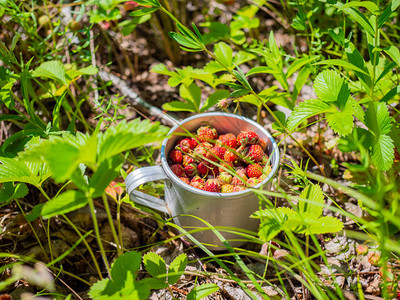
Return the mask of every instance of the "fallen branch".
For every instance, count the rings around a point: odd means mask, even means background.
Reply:
[[[161,122],[168,125],[175,126],[178,122],[177,120],[163,112],[162,110],[150,104],[144,100],[128,86],[126,82],[118,77],[110,73],[100,70],[98,74],[103,81],[111,81],[115,87],[119,90],[122,95],[126,97],[129,102],[133,105],[135,105],[143,107],[147,110],[150,115],[160,119]]]

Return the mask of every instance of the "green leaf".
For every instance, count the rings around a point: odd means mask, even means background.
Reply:
[[[206,297],[219,290],[219,286],[215,284],[211,283],[206,283],[195,287],[191,290],[187,296],[186,300],[199,300]]]
[[[294,74],[295,72],[307,64],[313,61],[317,58],[317,56],[314,56],[310,57],[305,57],[298,59],[295,60],[290,66],[287,70],[286,75],[287,78]]]
[[[400,85],[399,85],[395,87],[385,94],[385,95],[380,101],[380,102],[387,103],[395,96],[400,94]]]
[[[387,135],[380,135],[373,145],[372,158],[374,161],[376,166],[383,171],[386,171],[390,169],[393,163],[394,157],[394,145],[393,141],[391,137]]]
[[[134,17],[138,17],[150,14],[158,10],[158,7],[151,7],[149,8],[145,8],[138,10],[136,10],[130,13],[129,15]]]
[[[365,71],[365,73],[368,73],[368,70],[365,65],[365,61],[360,53],[354,45],[353,43],[349,42],[347,42],[345,46],[345,51],[348,59],[350,63]],[[371,84],[371,78],[370,76],[355,70],[357,77],[365,83],[364,87],[366,88],[367,92],[369,91],[369,87]]]
[[[42,209],[42,216],[45,218],[49,218],[61,214],[65,214],[75,210],[84,206],[88,203],[88,199],[83,192],[76,190],[69,190],[57,196],[51,200],[45,203]]]
[[[117,177],[124,161],[122,157],[118,156],[114,156],[106,159],[102,162],[96,171],[92,176],[89,187],[92,191],[92,198],[100,197],[111,181]]]
[[[331,102],[344,103],[346,102],[350,94],[347,84],[345,84],[344,79],[339,76],[335,71],[331,70],[326,70],[317,75],[314,82],[314,90],[318,97],[322,100],[327,102]]]
[[[34,207],[30,213],[25,216],[25,219],[30,222],[32,222],[38,218],[42,213],[42,209],[45,203],[41,203],[39,204],[34,206]]]
[[[279,74],[279,71],[269,68],[271,67],[262,66],[258,66],[260,67],[255,67],[249,70],[246,74],[246,76],[250,76],[251,75],[263,73],[270,74]]]
[[[218,59],[225,67],[232,68],[232,63],[233,51],[231,47],[225,43],[224,42],[220,42],[216,44],[215,43],[214,50],[215,55]]]
[[[152,123],[148,120],[140,121],[138,118],[130,122],[120,122],[118,125],[108,128],[106,132],[99,137],[98,149],[98,163],[101,163],[105,159],[131,149],[145,145],[156,141],[163,140],[166,136],[170,128],[163,126],[161,126],[159,122]]]
[[[310,235],[311,234],[318,234],[333,233],[338,232],[342,230],[344,226],[342,222],[338,219],[334,217],[329,216],[325,216],[323,217],[322,217],[317,220],[312,220],[307,224],[308,226],[306,233],[306,234]]]
[[[239,67],[235,65],[235,66],[237,70],[233,70],[233,72],[237,80],[245,87],[250,90],[252,90],[252,89],[246,77]]]
[[[27,186],[23,183],[17,183],[14,187],[14,183],[10,182],[6,182],[1,186],[0,191],[0,207],[9,204],[12,200],[22,198],[26,196],[28,192],[28,190]]]
[[[246,89],[240,89],[233,91],[230,95],[229,97],[238,98],[239,98],[246,95],[250,93],[250,90]]]
[[[43,63],[32,72],[32,76],[35,77],[40,77],[53,79],[57,80],[65,85],[67,85],[66,75],[66,71],[64,65],[59,61],[49,61]]]
[[[360,24],[360,26],[368,32],[372,37],[375,36],[375,32],[373,27],[366,17],[360,12],[357,9],[353,8],[349,7],[351,8],[344,8],[343,10],[346,14],[350,15],[353,20]],[[343,4],[342,8],[344,6]],[[340,10],[340,5],[339,8]]]
[[[146,271],[152,276],[160,280],[165,281],[166,277],[167,271],[166,265],[164,259],[159,255],[153,252],[147,252],[143,257],[143,261]]]
[[[360,68],[353,64],[343,60],[335,59],[328,59],[330,60],[326,60],[315,63],[312,65],[329,65],[340,66],[348,69],[353,70],[358,72],[369,76],[369,74],[364,70]]]
[[[23,182],[31,184],[35,186],[38,186],[41,180],[40,174],[32,174],[31,170],[27,164],[21,161],[16,160],[15,158],[11,159],[11,158],[0,157],[0,183],[16,181],[19,182]]]
[[[183,84],[181,85],[179,90],[180,92],[180,96],[185,100],[194,104],[195,107],[197,112],[199,112],[199,108],[201,99],[201,89],[194,83],[193,83],[189,86],[187,86]]]
[[[301,213],[306,212],[311,214],[317,218],[321,216],[323,211],[324,201],[324,199],[323,192],[319,185],[310,184],[304,189],[300,195],[300,197],[298,205],[299,213]],[[305,201],[301,199],[306,199],[310,201]]]
[[[111,271],[111,278],[113,282],[119,283],[123,283],[127,278],[127,273],[130,272],[134,274],[139,270],[141,261],[141,255],[140,253],[135,251],[130,251],[132,252],[127,252],[119,257],[118,258],[114,263],[112,266]],[[135,275],[134,278],[136,277]]]
[[[282,207],[272,209],[266,209],[257,211],[251,216],[254,218],[260,218],[260,228],[258,233],[260,237],[263,241],[268,242],[274,238],[283,228],[284,225],[288,219],[289,215],[296,214],[296,212],[288,208]]]
[[[300,103],[297,107],[295,107],[288,119],[287,126],[290,131],[294,130],[299,124],[308,118],[325,112],[333,108],[328,104],[322,101],[315,99],[311,99]]]
[[[353,111],[351,110],[345,110],[343,111],[339,111],[328,113],[326,114],[326,118],[329,125],[335,132],[342,136],[345,136],[351,133],[353,126],[354,119],[353,116]]]
[[[169,33],[170,37],[178,43],[183,46],[192,49],[197,50],[201,50],[201,48],[197,43],[190,39],[189,39],[181,34],[180,33],[170,32]]]
[[[102,298],[102,293],[106,287],[110,279],[107,278],[107,279],[100,280],[93,284],[90,288],[90,290],[88,294],[89,295],[91,299],[98,300],[108,299],[107,296],[103,296]]]
[[[172,285],[173,284],[174,284],[178,281],[186,267],[186,266],[188,262],[186,253],[182,253],[173,260],[169,266],[168,271],[168,283]]]
[[[394,62],[396,62],[397,65],[400,66],[400,52],[398,48],[398,47],[391,45],[393,46],[388,47],[388,49],[385,49],[384,52],[391,57]]]
[[[218,89],[208,97],[201,109],[201,112],[203,112],[217,104],[220,100],[225,99],[229,97],[230,93],[228,90],[220,89]]]
[[[364,7],[370,11],[371,13],[376,15],[379,14],[380,10],[377,5],[373,2],[369,1],[352,1],[347,3],[337,10],[340,11],[346,8],[354,7],[356,8],[360,7]]]
[[[390,17],[393,12],[400,6],[400,0],[392,0],[388,6],[381,15],[378,20],[378,28],[380,29],[386,22]]]
[[[151,73],[152,72],[164,75],[172,76],[176,72],[169,71],[165,64],[164,64],[161,63],[156,65],[151,69]]]
[[[162,106],[163,109],[167,111],[181,111],[196,112],[197,110],[193,103],[188,103],[180,101],[170,101],[172,102],[164,103]]]
[[[257,57],[254,54],[243,51],[239,51],[233,58],[233,64],[238,65],[240,65]]]

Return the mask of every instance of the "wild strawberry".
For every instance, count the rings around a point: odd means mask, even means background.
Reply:
[[[261,159],[260,163],[263,167],[264,166],[271,161],[270,160],[270,159],[267,154],[264,153]]]
[[[126,2],[125,2],[123,6],[124,6],[125,11],[127,11],[127,12],[135,9],[138,5],[139,4],[134,1],[128,1]]]
[[[200,175],[205,176],[208,174],[209,170],[210,169],[206,166],[205,162],[202,162],[198,164],[197,168]]]
[[[251,145],[248,152],[247,157],[249,157],[252,161],[256,162],[260,162],[262,159],[264,155],[264,151],[262,150],[261,146],[257,145]]]
[[[365,244],[361,244],[357,246],[356,251],[358,255],[364,255],[368,253],[368,246]]]
[[[232,180],[231,184],[235,186],[244,186],[246,181],[248,180],[246,179],[248,179],[246,175],[242,176],[234,176]]]
[[[235,168],[235,171],[238,176],[242,177],[246,177],[246,169],[243,167],[239,167]]]
[[[194,163],[194,159],[191,156],[187,155],[183,155],[183,160],[182,162],[184,166],[188,165],[189,164]]]
[[[190,184],[189,178],[185,177],[180,177],[178,178],[187,184]]]
[[[194,149],[192,148],[191,147],[191,139],[188,138],[182,139],[177,146],[177,149],[179,149],[183,152],[186,153],[190,152],[190,150]]]
[[[246,169],[246,173],[248,177],[255,177],[257,178],[261,176],[262,174],[262,168],[259,164],[255,163],[255,164],[248,165]]]
[[[232,176],[227,172],[221,172],[218,176],[217,178],[221,184],[228,183],[229,185],[232,181]]]
[[[184,177],[185,175],[184,170],[181,164],[175,164],[170,166],[171,171],[177,176],[180,177]]]
[[[234,188],[234,186],[230,184],[223,184],[221,187],[221,193],[229,193],[233,192]]]
[[[221,143],[229,148],[236,148],[238,143],[235,135],[231,133],[227,133],[229,134],[221,135],[219,137],[219,141],[221,141]]]
[[[234,153],[230,151],[227,150],[224,155],[223,159],[225,160],[223,161],[229,162],[233,162],[237,160],[238,158],[238,156]]]
[[[205,183],[204,179],[199,176],[200,175],[195,175],[191,180],[190,182],[191,184],[195,182],[197,182],[203,184]]]
[[[218,145],[216,145],[211,149],[211,153],[215,158],[215,156],[219,158],[219,159],[223,159],[224,157],[225,151],[226,153],[226,148],[223,147]]]
[[[235,186],[233,190],[233,192],[237,192],[245,190],[245,187],[243,186],[237,185],[239,186]]]
[[[376,266],[379,264],[380,258],[381,258],[380,253],[376,252],[371,252],[370,254],[369,252],[368,258],[368,262],[373,265]]]
[[[215,140],[219,137],[218,136],[216,129],[209,126],[201,126],[197,131],[198,139],[202,142]]]
[[[215,160],[215,158],[212,154],[211,156],[211,150],[213,147],[210,143],[204,142],[200,144],[199,144],[194,148],[194,152],[193,153],[196,158],[201,160],[202,159],[206,158]]]
[[[219,171],[220,173],[225,172],[227,171],[223,168],[229,169],[232,169],[233,167],[233,163],[231,162],[223,162],[219,167]]]
[[[181,163],[183,159],[183,156],[181,151],[177,150],[172,150],[169,155],[170,159],[175,163]]]
[[[251,186],[252,187],[253,187],[260,183],[260,180],[256,178],[252,177],[253,178],[250,178],[246,181],[247,185]]]
[[[190,185],[195,188],[202,190],[204,190],[204,184],[199,182],[191,182]]]
[[[190,148],[193,149],[198,145],[198,143],[196,139],[194,138],[190,138],[190,142],[189,145],[190,143]]]
[[[266,151],[267,147],[267,144],[265,140],[261,138],[259,138],[259,142],[258,143],[261,147],[263,151]]]
[[[192,177],[198,173],[197,166],[195,163],[191,163],[191,164],[186,165],[184,169],[185,173],[188,177]]]
[[[253,144],[257,144],[259,140],[259,139],[258,135],[254,132],[250,131],[242,131],[237,137],[237,142],[241,145]]]
[[[208,179],[205,184],[204,186],[204,190],[210,192],[217,192],[217,193],[221,192],[221,187],[217,179]]]

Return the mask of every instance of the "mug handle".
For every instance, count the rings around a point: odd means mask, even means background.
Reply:
[[[137,169],[132,172],[126,177],[125,181],[126,189],[131,200],[134,202],[145,206],[162,212],[167,214],[171,214],[170,213],[166,206],[165,200],[160,198],[155,197],[136,190],[139,186],[150,181],[163,180],[169,179],[161,166],[150,166]]]

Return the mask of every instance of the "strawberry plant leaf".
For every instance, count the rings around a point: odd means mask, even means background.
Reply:
[[[188,262],[186,253],[182,253],[173,260],[169,266],[168,271],[168,283],[170,284],[174,284],[178,281],[186,267],[186,266]]]
[[[36,164],[20,161],[15,158],[10,158],[0,157],[0,183],[16,181],[17,182],[22,182],[31,184],[37,186],[44,180],[48,178],[49,174],[47,169],[43,164],[37,163]]]
[[[179,90],[180,94],[181,97],[188,102],[191,102],[195,107],[197,112],[199,112],[200,103],[201,99],[201,89],[194,83],[193,83],[189,86],[187,86],[183,84],[181,85]]]
[[[207,283],[196,286],[192,289],[187,296],[187,300],[199,300],[204,298],[219,290],[219,286],[215,284],[211,283]]]
[[[230,93],[228,90],[218,89],[220,90],[217,90],[212,94],[208,97],[201,109],[201,112],[203,112],[217,104],[220,100],[225,99],[229,97]]]
[[[152,276],[158,279],[158,280],[165,281],[166,277],[167,271],[166,265],[164,259],[159,255],[154,252],[147,252],[143,257],[143,263],[147,272]]]
[[[299,124],[308,118],[325,112],[332,109],[332,106],[324,102],[317,99],[311,99],[300,103],[299,105],[295,107],[288,119],[287,126],[290,131],[294,130]]]
[[[67,85],[66,72],[64,65],[59,61],[49,61],[43,63],[32,72],[32,76],[35,77],[49,78],[52,79],[57,80],[65,85]]]
[[[43,217],[47,219],[56,215],[68,213],[84,206],[88,204],[88,199],[84,193],[80,191],[76,190],[69,190],[50,200],[50,201],[46,202],[42,209],[41,213]]]
[[[319,185],[310,184],[304,189],[300,195],[298,206],[299,213],[303,213],[305,212],[309,213],[313,215],[317,218],[322,215],[324,202],[324,198],[322,190]],[[305,201],[301,199],[306,199],[310,201]]]
[[[26,196],[28,192],[28,190],[27,186],[23,183],[18,183],[14,185],[14,183],[10,182],[6,182],[1,186],[0,191],[0,207],[9,204],[12,200],[22,198]]]
[[[218,61],[228,68],[232,68],[233,66],[232,61],[233,51],[231,47],[225,43],[224,42],[220,42],[216,44],[215,43],[214,50],[215,56],[217,57]]]
[[[344,79],[339,76],[338,73],[332,70],[326,70],[317,75],[314,82],[314,90],[318,97],[322,100],[328,102],[337,102],[339,103],[346,102],[350,93],[347,85],[345,84]]]
[[[93,175],[92,175],[89,187],[92,191],[92,198],[100,197],[111,181],[117,177],[122,166],[123,162],[123,158],[119,156],[113,156],[103,160]]]
[[[354,100],[350,99],[346,104],[340,111],[334,110],[326,114],[326,118],[329,125],[335,132],[342,136],[345,136],[351,133],[354,124],[354,120],[353,115],[356,111],[354,107]]]
[[[393,163],[394,155],[394,145],[393,141],[391,137],[387,135],[380,135],[375,141],[374,146],[373,144],[372,158],[375,162],[376,166],[383,171],[386,171],[390,169]]]
[[[329,216],[325,216],[318,219],[319,220],[309,219],[307,223],[308,226],[306,232],[304,233],[308,235],[313,234],[318,234],[333,233],[338,232],[342,230],[344,225],[343,224],[340,220],[334,217]]]
[[[165,64],[160,63],[160,64],[155,65],[151,70],[151,72],[157,73],[159,74],[171,76],[177,73],[170,71],[169,71]]]
[[[197,111],[196,108],[193,103],[188,103],[180,101],[170,101],[172,102],[164,103],[162,106],[163,109],[167,111],[182,111],[195,112]]]

